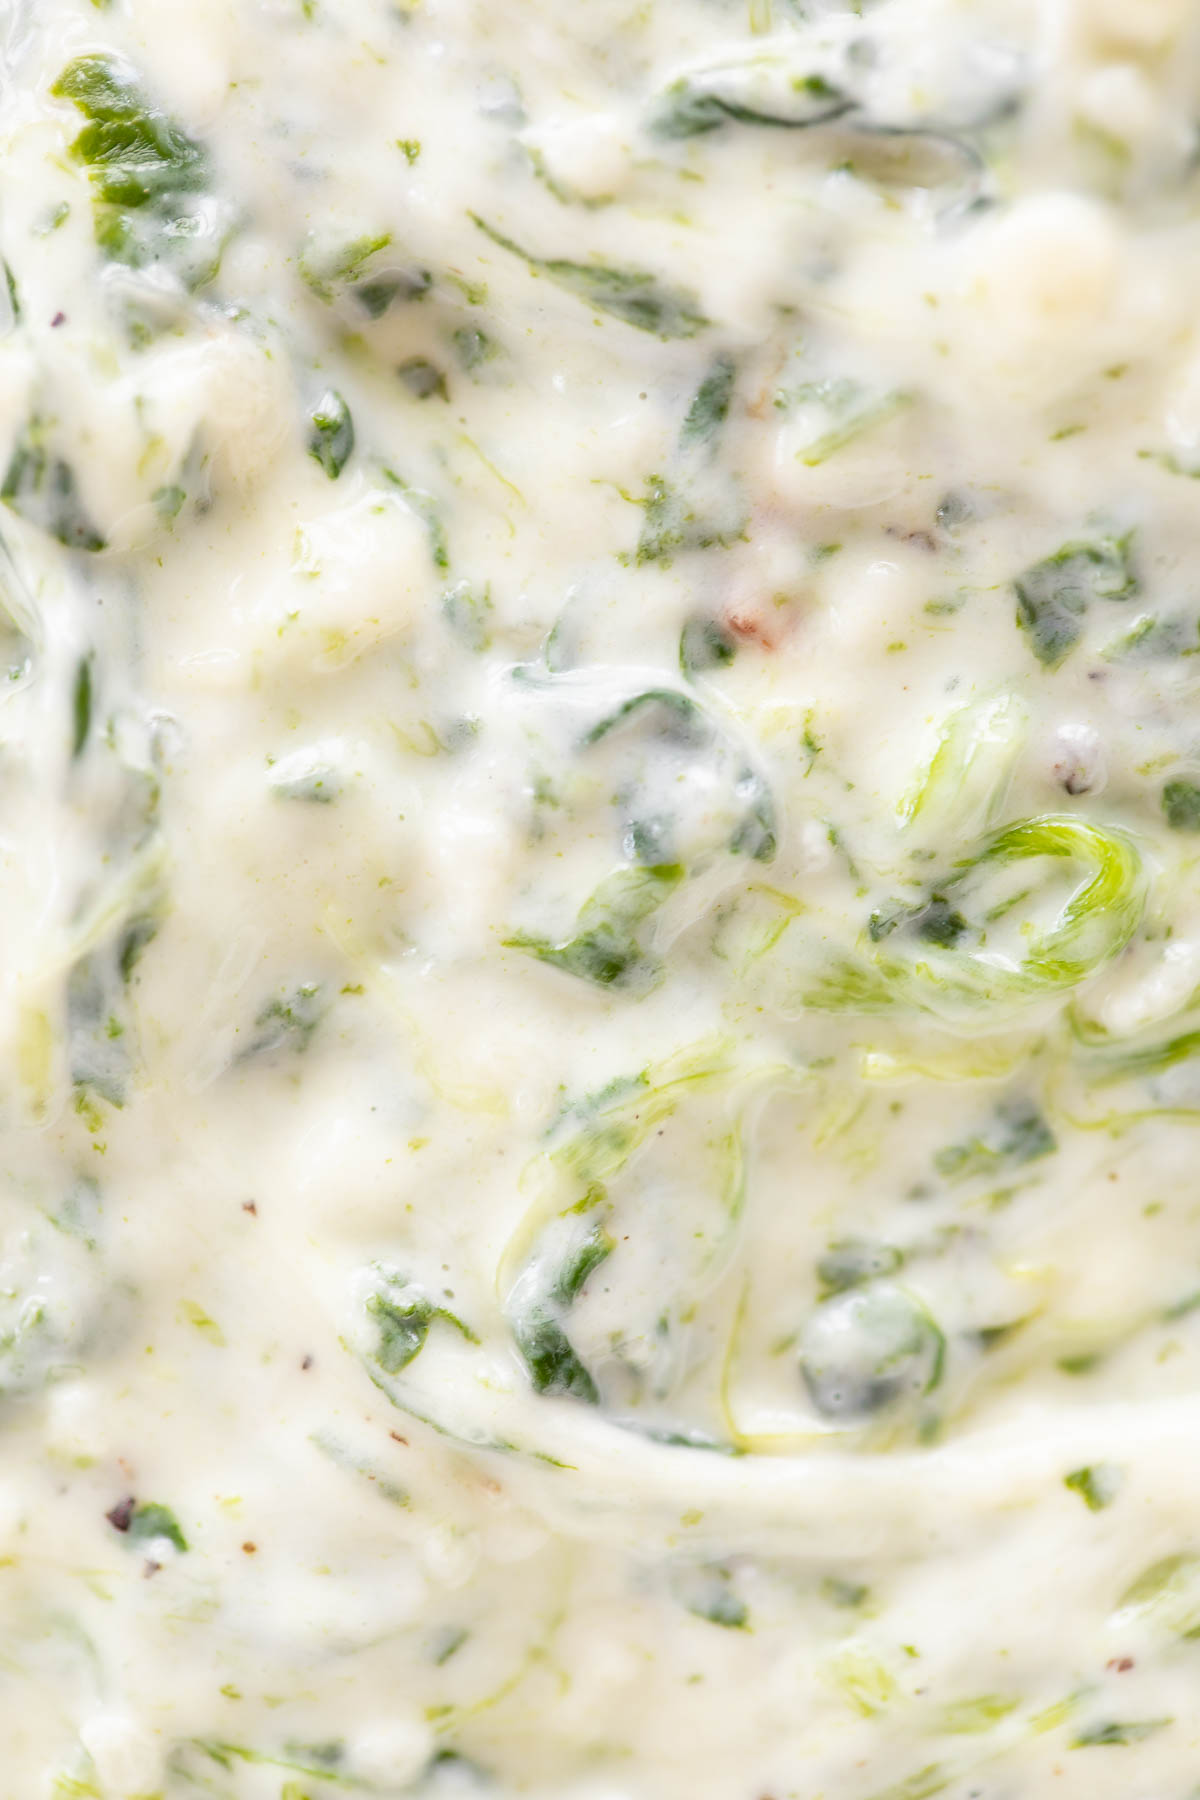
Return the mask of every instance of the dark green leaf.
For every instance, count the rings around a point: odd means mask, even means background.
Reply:
[[[903,1253],[892,1246],[857,1238],[835,1242],[817,1263],[817,1274],[823,1298],[860,1286],[872,1280],[895,1272],[905,1262]]]
[[[420,401],[435,396],[448,401],[449,393],[444,375],[425,357],[413,357],[397,367],[397,374],[412,396]]]
[[[711,82],[723,72],[714,70],[705,86],[705,76],[683,77],[668,86],[650,115],[648,127],[652,134],[666,140],[679,140],[711,132],[733,124],[786,129],[803,129],[827,123],[845,114],[852,107],[852,100],[820,74],[814,73],[791,83],[792,102],[786,112],[762,110],[719,91]]]
[[[1122,1471],[1109,1463],[1078,1468],[1064,1478],[1064,1486],[1080,1495],[1089,1510],[1094,1511],[1102,1510],[1109,1506],[1115,1498],[1121,1484]]]
[[[250,1043],[240,1054],[238,1060],[243,1061],[253,1057],[284,1052],[299,1054],[304,1052],[328,1008],[328,1001],[323,987],[317,984],[305,984],[286,996],[273,999],[255,1017],[255,1034]]]
[[[1106,1746],[1126,1746],[1142,1741],[1173,1723],[1170,1717],[1127,1722],[1104,1722],[1088,1727],[1072,1740],[1072,1748]]]
[[[1024,1166],[1057,1151],[1057,1142],[1043,1115],[1031,1101],[1015,1101],[998,1105],[992,1121],[978,1133],[935,1154],[934,1163],[939,1173],[952,1182],[979,1176],[991,1178],[1003,1172]]]
[[[79,497],[72,467],[45,447],[40,423],[34,419],[18,437],[0,489],[0,497],[12,510],[50,534],[68,548],[94,552],[105,549],[105,541],[90,520]]]
[[[730,664],[737,654],[737,641],[720,620],[695,613],[685,623],[681,634],[679,655],[681,668],[686,675],[692,675]]]
[[[173,1512],[166,1506],[156,1503],[145,1503],[136,1506],[130,1519],[127,1535],[129,1543],[146,1544],[155,1539],[168,1539],[179,1552],[188,1552],[189,1545]]]
[[[491,641],[489,622],[493,610],[489,588],[479,590],[464,579],[442,594],[440,603],[442,614],[450,628],[463,644],[476,653],[482,653],[490,647]]]
[[[1139,592],[1139,583],[1132,557],[1132,539],[1128,535],[1120,539],[1105,537],[1089,542],[1073,542],[1028,570],[1015,581],[1018,604],[1018,623],[1027,634],[1037,659],[1050,670],[1058,667],[1082,635],[1084,616],[1092,604],[1101,600],[1124,601]]]
[[[596,311],[607,313],[640,330],[668,339],[692,337],[711,322],[700,312],[693,292],[661,283],[652,273],[641,270],[533,256],[472,212],[472,222],[496,244],[522,259],[528,267],[581,298]]]
[[[1175,779],[1164,785],[1161,798],[1163,814],[1171,830],[1191,833],[1200,832],[1200,785],[1184,779]]]
[[[77,760],[83,752],[90,736],[92,723],[93,692],[92,660],[90,655],[82,658],[77,666],[72,698],[72,760]]]
[[[331,389],[323,395],[310,417],[309,454],[321,465],[329,479],[337,479],[353,453],[355,445],[355,429],[348,405],[340,394]]]
[[[680,446],[685,449],[697,445],[710,445],[728,416],[736,379],[736,365],[732,357],[722,354],[716,358],[691,403],[680,435]]]

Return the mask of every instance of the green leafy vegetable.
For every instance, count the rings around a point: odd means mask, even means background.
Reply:
[[[880,1277],[895,1273],[904,1263],[904,1253],[892,1246],[853,1237],[833,1244],[817,1264],[817,1274],[822,1298],[848,1291]]]
[[[1138,851],[1123,833],[1094,826],[1073,815],[1049,815],[1008,826],[959,863],[950,878],[935,885],[924,902],[872,915],[868,936],[875,947],[870,968],[843,957],[836,971],[808,990],[808,1004],[835,1010],[879,1010],[903,1002],[947,1017],[966,1016],[983,1004],[997,1012],[1071,990],[1110,961],[1132,939],[1144,912],[1147,884]],[[1005,902],[979,925],[969,923],[965,910],[967,882],[1039,858],[1079,866],[1084,876],[1047,926],[1022,929],[1019,949],[991,946],[988,927],[1026,897],[1025,891]]]
[[[693,1615],[725,1629],[745,1630],[749,1628],[749,1610],[734,1588],[732,1571],[725,1565],[708,1564],[697,1567],[686,1567],[676,1570],[672,1580],[672,1589],[677,1600]]]
[[[913,788],[902,798],[900,815],[907,828],[922,826],[941,833],[973,834],[994,827],[1003,807],[1013,768],[1028,731],[1028,710],[1014,695],[1005,694],[976,701],[955,710],[939,727],[937,746]]]
[[[328,999],[324,988],[317,984],[305,984],[285,996],[274,998],[255,1017],[255,1034],[249,1044],[239,1055],[238,1061],[285,1052],[300,1055],[307,1049],[313,1035],[328,1009]]]
[[[935,1153],[934,1162],[937,1172],[952,1182],[978,1177],[993,1179],[1057,1151],[1057,1142],[1043,1115],[1031,1101],[1018,1100],[997,1105],[992,1121],[981,1132]]]
[[[89,517],[78,492],[75,474],[70,465],[46,446],[44,422],[33,418],[18,437],[0,488],[0,497],[11,509],[58,540],[67,548],[97,553],[105,548],[105,540]]]
[[[520,932],[503,940],[505,947],[525,950],[541,960],[596,985],[621,987],[654,979],[656,967],[642,943],[639,929],[683,879],[685,870],[678,864],[658,864],[619,870],[607,878],[579,911],[576,934],[558,944]]]
[[[424,1347],[431,1326],[437,1319],[455,1328],[468,1342],[478,1343],[477,1337],[457,1315],[437,1304],[418,1286],[397,1275],[381,1271],[384,1275],[386,1287],[367,1298],[367,1311],[377,1328],[378,1336],[373,1355],[376,1362],[388,1375],[396,1375],[417,1357]]]
[[[823,1302],[812,1313],[801,1336],[800,1371],[814,1406],[824,1417],[852,1424],[933,1391],[942,1378],[945,1356],[945,1337],[926,1308],[913,1294],[887,1281],[856,1287]]]
[[[1006,1695],[987,1694],[950,1703],[942,1708],[939,1721],[941,1729],[949,1735],[973,1735],[988,1731],[1011,1714],[1020,1703],[1014,1698]]]
[[[457,328],[452,335],[452,341],[460,364],[464,371],[474,378],[478,370],[502,357],[504,353],[499,343],[479,326]]]
[[[449,399],[449,393],[445,377],[438,368],[425,357],[413,357],[398,366],[397,373],[401,381],[415,399],[424,400],[436,396],[445,401]]]
[[[464,579],[444,592],[440,602],[442,614],[454,635],[468,648],[477,653],[485,652],[491,646],[490,620],[493,610],[490,589],[486,586],[481,590]]]
[[[1105,1509],[1113,1502],[1122,1483],[1123,1475],[1119,1468],[1111,1464],[1104,1463],[1076,1469],[1064,1477],[1064,1486],[1079,1494],[1090,1511],[1099,1511]]]
[[[1157,1719],[1123,1722],[1101,1722],[1085,1729],[1072,1740],[1071,1748],[1110,1746],[1126,1746],[1142,1741],[1173,1723],[1173,1719],[1165,1716]]]
[[[321,466],[332,481],[341,475],[355,448],[355,429],[348,405],[340,394],[330,388],[321,398],[310,417],[308,452]]]
[[[685,675],[690,676],[728,665],[734,660],[737,652],[736,639],[718,619],[695,613],[686,621],[681,634],[679,655],[680,665]]]
[[[560,1395],[597,1405],[600,1394],[593,1377],[572,1346],[565,1329],[565,1316],[579,1297],[592,1273],[608,1259],[616,1245],[601,1226],[572,1220],[566,1222],[567,1243],[563,1245],[563,1221],[557,1221],[548,1234],[549,1241],[522,1271],[509,1295],[505,1308],[516,1345],[524,1361],[535,1389],[541,1394]]]
[[[1171,830],[1190,833],[1200,832],[1200,785],[1185,779],[1174,779],[1163,786],[1161,801],[1163,814]]]
[[[652,135],[665,140],[685,139],[715,131],[731,125],[802,129],[831,122],[848,112],[853,103],[848,95],[819,72],[791,72],[778,60],[764,55],[710,67],[676,79],[657,97],[646,122]]]
[[[163,262],[172,263],[188,287],[199,287],[216,275],[228,223],[207,195],[212,172],[206,150],[152,103],[129,68],[114,58],[91,54],[72,61],[55,84],[54,93],[73,102],[88,121],[71,145],[72,153],[87,166],[95,195],[95,233],[98,244],[109,258],[138,268]]]
[[[403,269],[380,267],[381,258],[392,245],[392,234],[385,232],[344,242],[327,242],[311,235],[300,257],[300,275],[312,292],[327,306],[347,296],[371,320],[379,319],[398,301],[402,303],[423,299],[433,285],[430,271],[413,267]]]
[[[680,436],[680,447],[685,450],[695,446],[710,445],[728,417],[736,382],[737,368],[734,359],[725,353],[717,356],[691,402]]]
[[[1082,635],[1084,617],[1093,603],[1103,600],[1124,601],[1138,593],[1140,585],[1133,558],[1132,536],[1108,537],[1069,543],[1052,556],[1026,570],[1014,583],[1018,602],[1017,618],[1038,660],[1050,670],[1058,668]]]
[[[594,310],[612,315],[630,326],[665,339],[692,337],[711,323],[698,309],[698,301],[689,290],[671,287],[646,271],[539,257],[527,251],[472,212],[471,221],[498,246],[521,258],[531,270],[579,297]]]
[[[132,1545],[144,1546],[163,1539],[169,1540],[180,1553],[186,1553],[190,1547],[172,1510],[160,1503],[145,1503],[136,1505],[130,1517],[126,1533],[128,1542]]]
[[[78,760],[87,745],[92,725],[93,691],[92,657],[86,656],[81,658],[77,666],[72,699],[72,760]]]

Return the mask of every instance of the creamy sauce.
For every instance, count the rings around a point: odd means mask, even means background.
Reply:
[[[0,1800],[318,1800],[326,1794],[560,1800],[1192,1800],[1200,1768],[1200,1248],[1194,1169],[1200,1108],[1200,608],[1193,553],[1200,452],[1200,11],[1186,0],[587,0],[9,0],[0,9],[0,626]]]

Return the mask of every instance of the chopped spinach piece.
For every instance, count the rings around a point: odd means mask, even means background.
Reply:
[[[735,1590],[731,1569],[720,1565],[705,1565],[676,1571],[672,1584],[675,1597],[693,1615],[726,1629],[744,1630],[749,1628],[749,1610]]]
[[[72,698],[72,760],[78,760],[87,745],[92,726],[93,690],[92,659],[90,655],[81,658],[77,666]]]
[[[323,395],[310,416],[309,453],[321,466],[332,481],[341,475],[355,448],[355,429],[349,407],[341,395],[331,388]]]
[[[930,1393],[942,1379],[946,1340],[930,1314],[915,1297],[888,1281],[851,1289],[821,1303],[810,1316],[801,1338],[800,1371],[814,1407],[822,1416],[846,1423],[862,1422],[874,1414]]]
[[[111,57],[90,54],[72,61],[56,83],[52,92],[73,102],[88,121],[71,146],[72,154],[87,166],[95,194],[95,232],[97,243],[109,258],[137,268],[166,261],[174,262],[188,287],[198,287],[216,275],[223,240],[219,214],[205,200],[212,172],[206,150],[149,100],[129,68]]]
[[[1047,669],[1057,669],[1082,635],[1084,616],[1092,604],[1101,600],[1124,601],[1138,593],[1140,585],[1134,562],[1131,534],[1120,538],[1107,537],[1071,543],[1024,572],[1014,583],[1018,601],[1017,622],[1026,633],[1036,657]]]
[[[172,1509],[158,1503],[135,1504],[126,1529],[127,1540],[132,1544],[144,1545],[159,1539],[167,1539],[182,1553],[188,1552],[189,1545]]]
[[[667,140],[679,140],[709,133],[733,124],[788,129],[803,129],[831,122],[849,111],[854,102],[840,89],[817,72],[790,81],[787,111],[768,110],[736,97],[736,69],[719,69],[677,79],[664,91],[651,112],[647,126],[652,135]]]
[[[480,327],[464,327],[453,331],[452,339],[459,362],[464,371],[473,376],[478,369],[502,356],[503,352],[499,343]]]
[[[685,623],[681,634],[679,656],[681,670],[689,676],[731,664],[737,653],[737,641],[721,620],[700,614],[693,614]]]
[[[367,1303],[367,1311],[377,1325],[379,1335],[373,1358],[388,1375],[396,1375],[417,1357],[424,1347],[431,1326],[436,1319],[453,1326],[468,1342],[479,1342],[473,1332],[455,1314],[436,1304],[420,1289],[398,1278],[389,1278],[389,1290],[372,1294]]]
[[[1142,1741],[1173,1723],[1173,1718],[1161,1717],[1156,1719],[1124,1722],[1106,1721],[1088,1727],[1072,1740],[1071,1748],[1107,1746],[1125,1746]]]
[[[1172,830],[1191,833],[1200,832],[1200,785],[1188,780],[1177,778],[1165,784],[1161,798],[1162,810],[1167,823]]]
[[[579,912],[576,934],[558,943],[520,933],[503,940],[506,947],[524,949],[550,965],[599,986],[622,986],[653,975],[654,967],[640,941],[638,928],[653,914],[683,878],[685,872],[678,864],[659,864],[619,870],[603,882]]]
[[[693,292],[661,283],[653,274],[640,270],[534,256],[472,212],[472,222],[498,246],[521,258],[531,270],[577,296],[597,311],[607,313],[629,325],[665,339],[692,337],[711,323],[700,311]]]
[[[592,1273],[609,1258],[616,1244],[601,1225],[592,1225],[576,1236],[563,1255],[551,1260],[546,1252],[536,1255],[517,1281],[507,1303],[506,1310],[515,1343],[538,1393],[573,1398],[592,1405],[599,1402],[599,1391],[593,1377],[572,1346],[563,1322],[566,1313],[579,1297]]]
[[[449,392],[444,375],[425,357],[413,357],[399,365],[396,372],[403,384],[414,398],[423,401],[436,395],[443,400],[449,400]]]
[[[239,1055],[238,1061],[281,1052],[300,1054],[306,1050],[313,1035],[328,1009],[328,1001],[324,987],[318,984],[305,984],[285,996],[272,999],[255,1017],[255,1034],[250,1043]]]
[[[833,1244],[816,1265],[822,1299],[857,1288],[874,1279],[894,1273],[904,1262],[904,1253],[892,1246],[852,1237]]]
[[[977,1134],[937,1152],[933,1160],[938,1173],[953,1182],[981,1176],[990,1178],[1055,1153],[1057,1142],[1043,1115],[1031,1101],[1001,1103],[996,1109],[992,1121]]]
[[[1076,1469],[1064,1477],[1064,1486],[1080,1495],[1089,1510],[1095,1511],[1103,1510],[1113,1502],[1122,1482],[1122,1470],[1110,1464],[1097,1464]]]
[[[452,632],[468,648],[478,653],[486,651],[491,645],[489,622],[493,609],[489,588],[479,589],[464,579],[444,592],[440,602],[442,614]]]
[[[431,272],[422,268],[380,269],[379,260],[392,245],[391,233],[385,232],[330,246],[308,239],[300,258],[300,275],[312,292],[327,306],[348,295],[356,305],[371,321],[381,318],[397,300],[403,303],[424,298],[434,284]]]
[[[67,548],[95,552],[105,549],[105,540],[91,521],[79,495],[73,468],[45,446],[42,422],[33,419],[17,438],[0,490],[0,497],[12,510],[50,534]]]
[[[692,400],[680,436],[681,448],[710,443],[727,419],[733,396],[737,372],[735,360],[725,353],[716,358]]]

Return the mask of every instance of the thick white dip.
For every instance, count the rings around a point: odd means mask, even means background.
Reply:
[[[1200,65],[1200,8],[1186,0],[861,0],[0,0],[0,1800],[452,1800],[1194,1800],[1200,1775]]]

